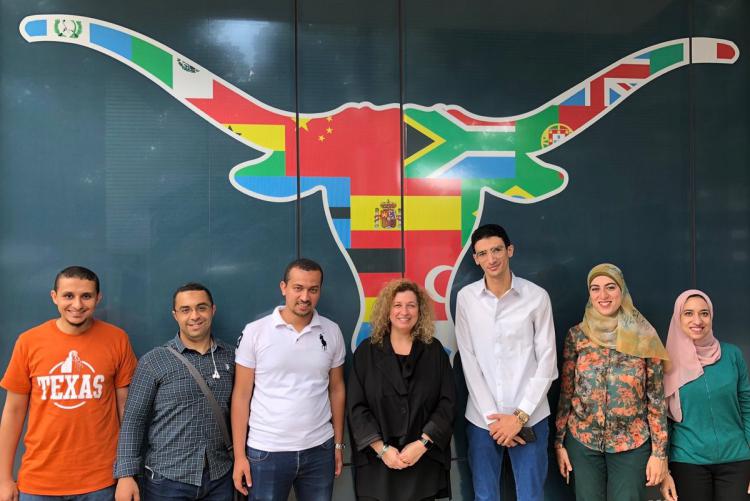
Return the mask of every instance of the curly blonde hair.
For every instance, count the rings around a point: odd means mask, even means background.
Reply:
[[[395,279],[386,284],[380,292],[375,302],[370,316],[371,332],[371,343],[382,345],[384,336],[390,333],[391,326],[390,317],[391,306],[396,295],[401,292],[411,291],[416,295],[418,304],[418,319],[411,333],[413,338],[427,344],[431,343],[435,330],[431,300],[426,291],[413,281],[406,279]]]

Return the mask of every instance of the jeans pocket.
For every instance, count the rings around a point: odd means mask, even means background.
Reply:
[[[255,449],[247,446],[246,452],[248,459],[250,463],[256,463],[264,461],[269,457],[270,453],[271,452]]]
[[[145,466],[144,476],[147,481],[158,485],[162,483],[165,479],[165,477],[152,469],[151,467]]]

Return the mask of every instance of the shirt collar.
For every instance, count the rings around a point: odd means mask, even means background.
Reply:
[[[277,306],[272,313],[272,317],[273,323],[275,327],[286,326],[292,327],[290,323],[289,325],[283,318],[280,313],[284,306]],[[312,318],[309,324],[303,328],[302,333],[309,329],[315,329],[313,328],[321,329],[322,327],[319,314],[318,314],[317,310],[314,310]]]
[[[511,283],[510,287],[502,297],[498,298],[486,287],[485,277],[484,276],[476,282],[479,284],[477,291],[477,296],[481,298],[483,296],[488,296],[497,299],[501,299],[507,295],[512,294],[516,296],[520,296],[520,291],[519,289],[520,283],[515,275],[511,271]]]
[[[181,340],[178,332],[175,336],[170,342],[179,353],[184,353],[184,351],[188,349]],[[216,349],[220,348],[220,346],[212,336],[212,342],[210,350],[207,353],[215,352]]]

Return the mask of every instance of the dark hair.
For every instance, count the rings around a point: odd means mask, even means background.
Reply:
[[[290,273],[291,269],[296,268],[300,269],[304,271],[319,271],[321,275],[321,286],[323,281],[323,270],[321,266],[316,262],[310,259],[306,258],[299,258],[289,263],[286,267],[284,271],[283,278],[284,283],[288,283]]]
[[[179,293],[191,291],[202,291],[206,293],[209,299],[211,305],[213,305],[213,298],[211,293],[209,289],[205,286],[199,283],[195,282],[190,282],[181,286],[176,289],[173,295],[173,310],[176,303],[176,297]]]
[[[97,295],[100,291],[100,284],[98,276],[94,272],[87,268],[80,266],[69,266],[58,273],[55,278],[53,290],[58,291],[59,278],[77,278],[82,280],[86,280],[94,282]]]
[[[472,253],[474,253],[476,242],[484,238],[497,237],[501,238],[503,240],[506,247],[512,245],[506,231],[502,226],[495,224],[486,224],[477,228],[471,235],[471,245]]]

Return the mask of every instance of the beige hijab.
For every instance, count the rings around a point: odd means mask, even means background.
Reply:
[[[603,347],[614,349],[621,353],[642,358],[657,358],[668,362],[669,356],[656,331],[634,306],[621,270],[613,264],[604,263],[596,266],[588,273],[587,283],[589,287],[593,279],[603,275],[612,279],[621,288],[622,298],[622,303],[615,316],[609,317],[601,314],[593,307],[590,298],[587,303],[583,320],[580,325],[586,336],[594,343]]]

